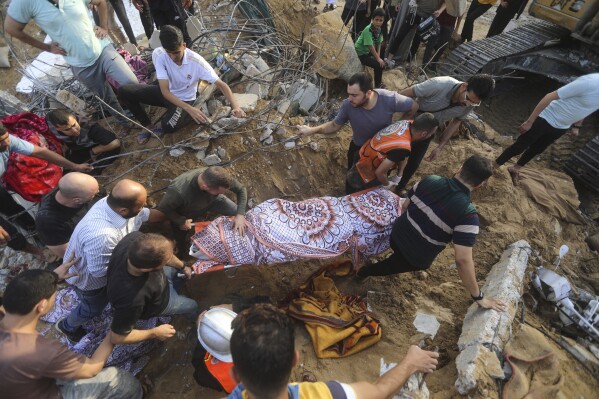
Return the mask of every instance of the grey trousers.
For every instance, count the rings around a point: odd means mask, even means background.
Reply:
[[[95,399],[99,398],[106,399],[141,399],[143,394],[140,382],[130,373],[114,367],[110,367],[104,369],[93,378],[68,380],[57,380],[57,384],[64,399]]]
[[[103,50],[96,62],[90,66],[86,67],[71,67],[74,76],[90,90],[117,111],[123,113],[124,111],[118,102],[115,94],[108,84],[106,78],[107,74],[109,76],[121,85],[138,83],[137,78],[131,69],[125,61],[118,53],[111,43],[103,49]],[[119,115],[110,111],[118,120],[124,120]]]

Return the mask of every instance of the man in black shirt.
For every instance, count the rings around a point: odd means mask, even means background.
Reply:
[[[57,257],[62,258],[65,252],[72,233],[78,223],[88,211],[93,199],[99,191],[99,185],[94,177],[78,172],[72,172],[63,176],[55,189],[43,197],[36,218],[36,228],[40,239]]]
[[[138,330],[134,328],[137,321],[161,315],[188,315],[196,319],[199,307],[195,301],[178,294],[173,287],[173,281],[178,269],[191,277],[191,269],[183,264],[173,253],[173,243],[161,235],[155,234],[145,234],[137,231],[127,235],[118,243],[113,252],[108,266],[107,277],[107,295],[114,312],[111,328],[112,332],[112,343],[117,344],[130,344],[152,339],[164,340],[173,336],[176,331],[172,325],[166,324],[147,330]]]

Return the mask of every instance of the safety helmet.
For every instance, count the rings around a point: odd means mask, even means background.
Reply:
[[[233,362],[230,348],[230,341],[232,333],[231,322],[238,314],[228,309],[219,307],[215,307],[207,311],[202,317],[198,326],[198,340],[205,349],[217,359],[223,362]]]

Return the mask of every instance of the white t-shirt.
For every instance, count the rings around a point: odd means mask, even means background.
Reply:
[[[582,76],[557,90],[559,99],[553,101],[541,112],[539,116],[546,120],[550,125],[557,129],[567,129],[576,122],[583,119],[595,111],[599,109],[599,72]]]
[[[186,48],[180,67],[173,61],[161,46],[153,51],[152,58],[156,71],[156,78],[159,80],[168,80],[170,92],[182,101],[192,101],[196,99],[198,83],[201,79],[213,84],[218,80],[218,76],[214,70],[206,60],[198,54]]]

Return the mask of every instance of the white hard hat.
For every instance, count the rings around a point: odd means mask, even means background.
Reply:
[[[234,312],[225,308],[216,307],[207,311],[200,320],[198,327],[198,340],[205,349],[217,359],[224,362],[233,362],[230,350],[230,341],[232,333],[231,322],[238,315]]]

